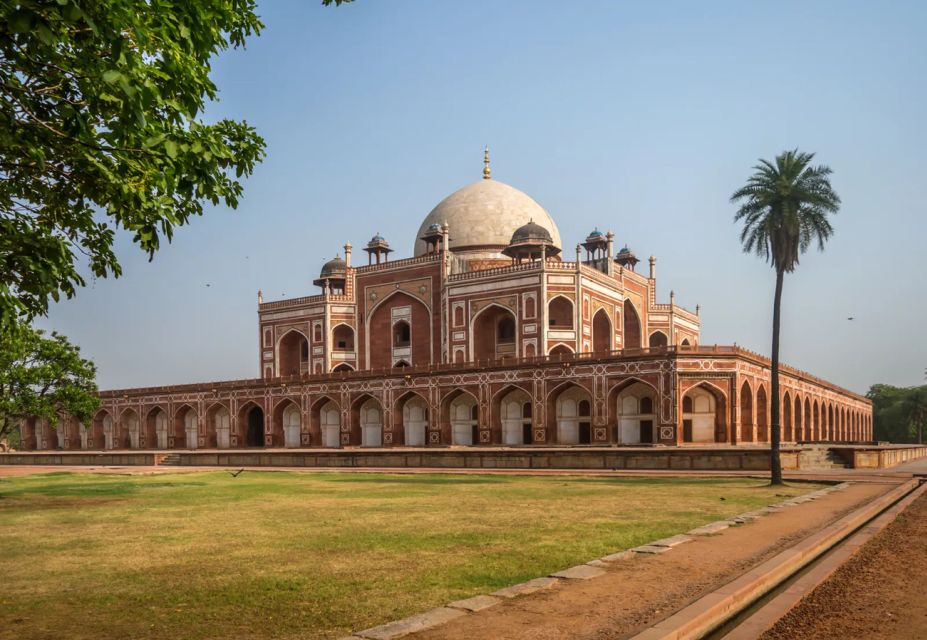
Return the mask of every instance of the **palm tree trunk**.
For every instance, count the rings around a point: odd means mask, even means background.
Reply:
[[[784,275],[783,270],[776,268],[776,282],[774,302],[771,360],[771,401],[770,420],[771,424],[770,453],[771,485],[783,485],[780,455],[780,405],[779,382],[779,343],[781,299]]]

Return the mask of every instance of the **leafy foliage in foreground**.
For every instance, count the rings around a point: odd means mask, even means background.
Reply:
[[[5,0],[0,5],[0,329],[47,312],[49,301],[72,296],[85,282],[77,264],[82,254],[93,277],[119,276],[121,269],[112,247],[115,229],[128,230],[140,248],[153,257],[163,237],[170,241],[175,228],[202,214],[206,203],[236,207],[242,194],[241,178],[250,174],[264,155],[264,141],[248,123],[224,119],[209,125],[200,119],[207,101],[216,100],[217,88],[210,77],[212,56],[230,47],[240,47],[262,28],[253,0],[98,0],[94,2]]]
[[[28,417],[43,418],[56,425],[60,414],[67,414],[87,423],[99,405],[95,377],[96,371],[93,363],[81,357],[79,348],[71,344],[65,337],[53,332],[49,337],[44,332],[20,324],[15,329],[0,333],[0,440],[12,432],[21,420]]]

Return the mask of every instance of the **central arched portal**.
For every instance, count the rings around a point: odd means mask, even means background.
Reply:
[[[264,411],[259,407],[255,406],[247,413],[246,442],[246,446],[251,447],[260,447],[264,446]]]

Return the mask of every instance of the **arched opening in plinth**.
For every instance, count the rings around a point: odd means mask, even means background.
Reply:
[[[146,420],[146,445],[149,448],[164,449],[169,449],[169,421],[167,412],[160,407],[153,407],[148,413]]]
[[[834,418],[834,408],[832,404],[828,404],[828,435],[830,441],[834,441],[838,440]]]
[[[120,448],[139,449],[141,437],[140,423],[137,412],[133,409],[127,408],[121,414],[117,431],[116,442],[116,448]]]
[[[395,443],[407,446],[422,447],[426,445],[430,417],[427,401],[416,393],[410,392],[399,399],[397,404],[399,417],[398,423],[399,427],[398,432],[393,435]],[[395,442],[398,437],[399,442]]]
[[[591,396],[587,390],[575,384],[569,384],[551,393],[552,405],[548,410],[552,409],[556,422],[555,442],[568,445],[583,444],[592,444],[592,423]]]
[[[230,448],[231,444],[231,423],[229,410],[223,403],[217,402],[210,407],[206,412],[205,425],[205,447],[225,449]]]
[[[288,398],[280,401],[274,408],[272,424],[274,445],[282,444],[285,448],[299,448],[301,441],[302,416],[299,404]]]
[[[768,411],[768,398],[765,386],[760,384],[757,390],[756,423],[757,421],[757,442],[769,442]]]
[[[172,448],[177,449],[196,449],[198,441],[198,425],[197,414],[194,408],[190,405],[184,404],[177,409],[174,416],[173,443]]]
[[[351,444],[359,444],[363,447],[381,447],[383,443],[383,413],[382,406],[377,399],[369,395],[363,395],[352,404],[352,421]]]
[[[499,435],[502,445],[517,446],[532,443],[532,417],[533,413],[532,400],[529,394],[521,388],[514,387],[498,393],[496,403],[498,412],[500,429]]]
[[[812,434],[811,440],[818,441],[822,439],[821,430],[821,411],[817,399],[814,399],[812,407],[812,417],[813,421]]]
[[[794,442],[794,430],[792,408],[792,402],[790,393],[786,390],[784,397],[782,408],[782,423],[783,427],[782,436],[782,440],[786,442]]]
[[[619,444],[630,445],[653,443],[656,438],[656,422],[657,392],[652,386],[638,380],[630,380],[613,393],[613,398],[609,401],[614,403],[616,414],[616,439]]]
[[[745,381],[741,387],[740,397],[741,434],[740,442],[754,442],[756,435],[754,431],[754,409],[753,394],[749,381]]]
[[[336,448],[341,446],[341,413],[340,406],[333,400],[324,395],[313,403],[310,410],[310,439],[312,443],[318,443],[327,448]]]
[[[479,443],[479,428],[478,415],[479,409],[476,397],[466,391],[458,389],[449,395],[443,402],[445,414],[445,419],[450,426],[452,444],[459,445],[473,445]]]
[[[683,441],[689,443],[701,443],[726,442],[726,425],[724,419],[724,397],[720,392],[709,385],[704,383],[696,386],[687,391],[683,398],[682,405]]]
[[[264,434],[265,428],[265,417],[263,409],[255,403],[248,403],[240,412],[239,422],[242,426],[243,443],[245,447],[265,447],[265,442]]]

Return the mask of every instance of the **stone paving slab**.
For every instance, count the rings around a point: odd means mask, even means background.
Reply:
[[[632,548],[631,551],[640,554],[659,554],[667,552],[671,550],[671,547],[667,547],[651,545],[643,545],[638,547]]]
[[[593,578],[605,574],[604,570],[600,568],[584,564],[573,567],[551,574],[551,577],[572,580],[584,580]]]
[[[467,615],[465,611],[446,607],[441,607],[400,620],[355,633],[355,635],[368,640],[390,640],[433,627],[447,622],[461,616]]]
[[[668,547],[674,547],[693,540],[693,537],[683,534],[679,534],[674,536],[658,540],[649,544],[653,546]]]
[[[452,608],[474,612],[483,610],[499,604],[501,601],[499,598],[488,595],[479,595],[466,599],[449,603],[445,606]]]
[[[513,598],[522,595],[527,595],[539,591],[549,589],[559,582],[557,578],[543,577],[530,580],[526,582],[510,586],[493,592],[489,595],[506,598]]]
[[[687,535],[696,536],[712,535],[724,530],[730,528],[731,524],[726,521],[718,521],[691,530],[687,532]]]
[[[585,563],[588,565],[594,567],[606,568],[610,566],[610,563],[602,561],[601,559],[595,559]]]
[[[599,558],[600,561],[607,563],[609,563],[626,560],[633,558],[635,554],[631,550],[626,550]]]

